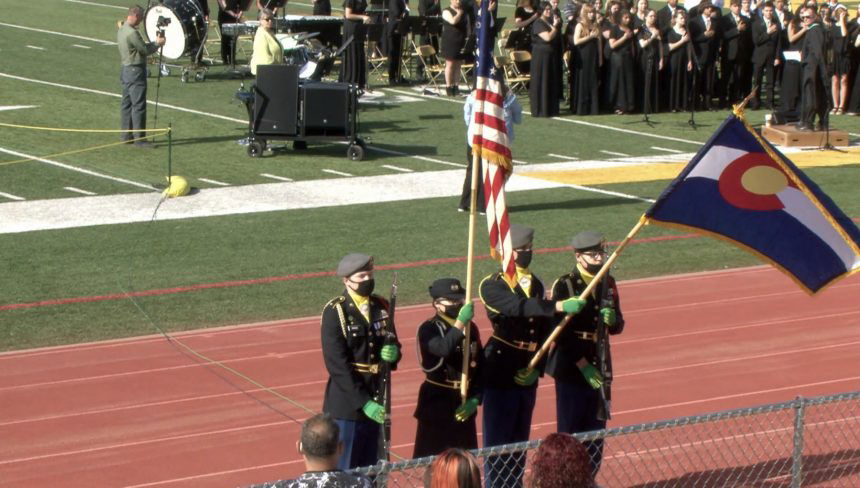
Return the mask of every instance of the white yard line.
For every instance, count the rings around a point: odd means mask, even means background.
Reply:
[[[512,159],[513,164],[518,165],[526,165],[530,164],[528,162],[514,159]]]
[[[72,44],[72,48],[73,47],[84,49],[91,49],[91,47],[83,45],[77,44]]]
[[[211,179],[205,178],[197,178],[197,180],[211,184],[219,186],[230,186],[230,184]]]
[[[347,177],[351,177],[355,175],[353,175],[348,173],[330,169],[322,169],[323,172],[337,175]]]
[[[36,161],[66,169],[77,172],[113,181],[130,185],[148,190],[157,190],[153,186],[146,184],[122,178],[115,177],[94,171],[69,165],[55,161],[46,159],[12,150],[0,147],[0,152],[16,156],[20,158],[29,158]]]
[[[66,37],[100,43],[104,45],[116,45],[116,42],[76,35],[35,28],[0,22],[0,26],[14,28],[31,31]]]
[[[274,179],[280,181],[289,182],[293,181],[292,179],[285,177],[270,174],[266,173],[262,173],[259,175],[267,178]]]
[[[12,106],[0,106],[0,111],[14,110],[32,108],[38,107],[39,106],[31,105],[16,105]]]
[[[396,171],[408,173],[413,171],[413,170],[390,165],[381,165],[381,167],[389,169]]]
[[[699,146],[703,145],[702,142],[655,134],[648,133],[599,124],[579,120],[569,119],[561,117],[552,117],[553,120],[558,120],[570,123],[582,125],[635,135],[660,139],[691,144]],[[524,111],[523,114],[528,113]]]
[[[66,186],[68,187],[64,187],[64,189],[72,192],[81,194],[89,196],[94,196],[98,194],[93,192],[92,192],[81,189],[74,187]]]
[[[630,155],[628,154],[617,152],[605,150],[599,150],[601,153],[614,156],[625,157],[630,157]]]
[[[22,197],[3,192],[0,192],[0,197],[3,197],[11,200],[20,201],[26,200]]]
[[[31,49],[45,51],[46,49],[46,48],[38,46],[30,45],[26,45],[26,47]]]
[[[563,185],[574,189],[591,192],[602,194],[633,200],[649,203],[653,203],[657,200],[640,197],[635,195],[612,191],[596,188],[572,184],[563,184]]]
[[[99,3],[80,0],[65,0],[65,1],[73,3],[86,5],[102,7],[111,8],[115,9],[128,10],[128,7]]]
[[[580,159],[581,158],[571,156],[559,155],[560,154],[549,153],[548,156],[562,159],[568,161],[575,161]]]
[[[679,154],[683,153],[683,151],[672,149],[655,146],[651,146],[651,149],[655,149],[655,150],[667,152],[675,154]]]

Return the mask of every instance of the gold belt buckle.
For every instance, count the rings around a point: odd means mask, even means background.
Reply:
[[[380,367],[379,363],[376,363],[368,365],[368,372],[371,374],[378,374]]]
[[[535,342],[529,342],[528,345],[528,349],[526,349],[530,352],[535,352],[537,349],[537,343]]]

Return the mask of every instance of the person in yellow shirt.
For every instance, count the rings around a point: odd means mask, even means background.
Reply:
[[[257,68],[259,65],[280,64],[284,63],[284,51],[282,46],[275,36],[274,23],[274,15],[272,11],[267,9],[263,9],[260,14],[260,27],[257,29],[254,40],[252,58],[250,64],[251,73],[257,75]]]

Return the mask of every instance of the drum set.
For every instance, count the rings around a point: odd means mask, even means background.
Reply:
[[[299,67],[299,78],[303,80],[319,81],[331,71],[334,62],[335,54],[315,38],[318,33],[302,33],[293,34],[281,33],[274,35],[283,46],[285,64]]]
[[[160,56],[169,60],[176,60],[186,55],[190,55],[193,63],[182,66],[181,81],[186,82],[193,76],[196,81],[204,81],[208,67],[199,62],[208,33],[208,28],[204,13],[198,3],[193,0],[164,0],[159,3],[149,7],[145,14],[144,25],[147,36],[151,41],[155,39],[157,32],[161,31],[165,34],[166,41],[160,52]],[[161,64],[161,75],[169,75],[169,69],[166,64]]]

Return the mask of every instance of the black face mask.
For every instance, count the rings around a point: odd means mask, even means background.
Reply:
[[[529,250],[530,251],[517,251],[517,256],[515,260],[516,265],[522,268],[527,268],[532,260],[533,251]]]
[[[603,265],[603,263],[597,264],[587,263],[584,267],[588,273],[592,274],[593,275],[597,273],[602,269]]]
[[[370,296],[374,289],[375,285],[375,279],[369,279],[361,282],[351,282],[357,284],[357,288],[353,291],[357,294],[364,297]]]
[[[444,314],[449,317],[453,319],[457,319],[459,313],[463,306],[463,304],[459,304],[453,305],[444,306]]]

